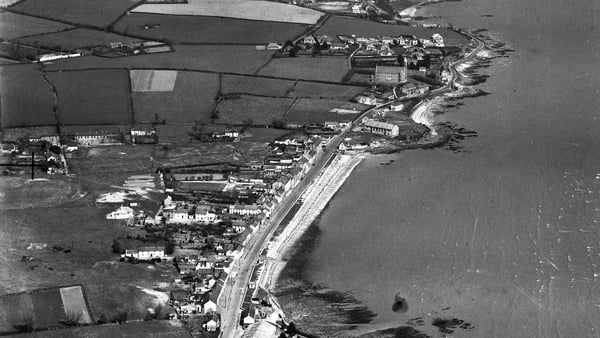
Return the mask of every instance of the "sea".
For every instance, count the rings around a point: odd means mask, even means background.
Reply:
[[[491,50],[480,53],[480,62],[466,72],[484,80],[475,87],[489,95],[451,101],[432,117],[437,122],[446,122],[476,133],[477,137],[464,137],[452,148],[408,150],[388,155],[369,156],[358,166],[316,222],[300,268],[294,275],[307,283],[348,295],[372,313],[349,330],[336,333],[334,329],[319,332],[324,336],[349,336],[379,332],[384,329],[401,328],[411,330],[387,332],[413,332],[403,336],[459,337],[600,337],[600,108],[600,1],[590,0],[464,0],[426,5],[416,13],[432,20],[471,30],[513,51],[499,54]],[[306,306],[292,315],[304,330],[319,334],[305,318],[318,309]],[[402,311],[391,310],[397,298],[405,302]],[[340,309],[339,300],[326,306]],[[295,299],[284,298],[287,308]]]

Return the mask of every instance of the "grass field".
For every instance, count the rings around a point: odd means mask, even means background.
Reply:
[[[124,17],[113,27],[120,32],[140,36],[150,39],[168,40],[174,43],[213,43],[236,44],[265,44],[269,42],[278,42],[283,43],[287,40],[298,36],[308,29],[308,25],[291,23],[243,20],[218,17],[196,16],[184,16],[138,13],[133,13]],[[161,25],[146,29],[145,25]]]
[[[132,92],[138,92],[173,91],[177,75],[177,71],[151,70],[130,70],[130,75],[132,86]]]
[[[315,24],[324,13],[313,10],[281,3],[265,1],[223,0],[188,0],[188,4],[144,4],[135,8],[132,12],[156,13],[178,15],[193,15],[225,17],[254,20],[272,21],[296,23],[309,24]]]
[[[299,81],[294,88],[294,90],[289,93],[290,96],[316,98],[327,98],[344,100],[348,100],[352,98],[363,91],[364,91],[364,87],[357,86],[339,85],[315,83]]]
[[[56,87],[58,95],[60,123],[64,125],[73,125],[116,124],[130,123],[132,119],[129,91],[129,73],[125,70],[90,70],[88,71],[58,72],[48,73],[48,78]]]
[[[73,26],[60,23],[13,13],[0,11],[0,39],[7,40],[11,40],[19,37],[45,33],[58,31],[70,28]]]
[[[469,43],[468,39],[460,34],[450,30],[442,28],[427,28],[407,26],[386,24],[376,22],[357,18],[349,17],[333,16],[319,29],[317,33],[331,36],[342,35],[355,35],[361,37],[392,36],[405,35],[414,35],[418,38],[430,38],[434,33],[438,33],[442,35],[446,45],[452,45],[464,43]]]
[[[329,112],[330,109],[341,107],[348,109],[356,108],[357,113],[365,110],[366,106],[359,104],[336,100],[322,99],[308,99],[304,98],[296,101],[290,110],[285,116],[285,120],[289,122],[304,123],[304,124],[343,121],[352,121],[360,115],[358,114],[340,114],[333,112]]]
[[[228,72],[246,74],[251,74],[269,60],[272,54],[264,51],[256,51],[253,46],[198,45],[193,46],[187,45],[175,46],[175,52],[117,58],[106,58],[91,56],[56,61],[46,66],[50,70],[67,70],[93,68],[113,68],[174,69],[203,70],[219,72]]]
[[[222,86],[221,90],[223,94],[234,93],[244,93],[258,95],[277,96],[281,97],[285,96],[288,90],[294,85],[294,81],[256,77],[229,75],[223,75],[222,82]]]
[[[41,291],[34,292],[30,295],[32,300],[34,310],[35,322],[36,327],[43,328],[57,326],[61,321],[66,319],[65,311],[59,311],[62,310],[63,305],[60,293],[57,289],[50,289]]]
[[[136,123],[152,123],[155,119],[155,114],[158,114],[158,121],[165,120],[167,124],[176,123],[192,123],[196,121],[209,121],[211,113],[215,105],[215,98],[218,91],[218,75],[209,73],[191,72],[179,71],[177,76],[173,90],[168,92],[134,92],[132,96],[133,98],[133,107]]]
[[[252,128],[247,128],[245,132],[241,135],[241,139],[248,142],[254,142],[267,144],[270,143],[279,138],[290,133],[289,130],[270,128],[258,128],[250,127]]]
[[[267,143],[263,142],[257,142],[242,139],[238,142],[197,143],[183,146],[179,146],[173,149],[166,151],[157,150],[155,161],[157,167],[167,167],[188,166],[203,165],[219,163],[228,163],[234,165],[242,165],[250,161],[254,161],[259,160],[270,154],[267,148]]]
[[[92,337],[111,337],[144,338],[171,338],[175,337],[188,338],[192,337],[184,327],[176,325],[169,321],[150,321],[148,322],[134,322],[118,325],[99,325],[60,329],[58,330],[36,332],[28,334],[28,337],[35,338],[69,338]]]
[[[294,100],[290,98],[275,98],[246,96],[241,96],[240,98],[224,100],[216,107],[220,117],[214,122],[220,124],[235,124],[239,125],[245,123],[242,121],[247,121],[251,120],[251,125],[269,125],[275,119],[281,118],[290,105]]]
[[[108,0],[98,1],[88,0],[84,1],[78,0],[54,0],[50,1],[42,0],[25,0],[11,7],[11,9],[17,11],[36,16],[59,20],[64,22],[103,27],[107,26],[116,19],[129,8],[140,2],[137,0]]]
[[[56,124],[56,118],[53,111],[54,103],[52,88],[44,79],[37,65],[29,64],[27,65],[20,65],[8,66],[0,68],[0,94],[1,100],[2,122],[2,127],[38,126],[49,125]]]
[[[293,58],[275,58],[271,60],[267,66],[260,70],[259,74],[262,75],[286,78],[336,82],[341,82],[345,74],[349,71],[349,67],[347,59],[343,57],[295,57]]]
[[[112,42],[130,43],[140,41],[140,40],[116,34],[103,32],[96,30],[83,28],[78,28],[76,29],[53,33],[33,36],[17,39],[18,42],[34,46],[37,44],[40,47],[54,49],[58,46],[64,50],[72,50],[80,48],[100,46],[104,46],[108,45]]]
[[[154,150],[152,145],[145,146],[141,145],[134,146],[121,145],[123,146],[98,147],[80,151],[80,157],[69,161],[70,171],[76,175],[84,177],[89,181],[119,186],[131,175],[142,174],[147,174],[152,172],[152,163],[150,159]]]

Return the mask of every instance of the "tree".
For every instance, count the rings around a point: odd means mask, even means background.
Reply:
[[[20,323],[13,326],[17,331],[22,332],[33,332],[35,325],[34,317],[31,315],[26,315]]]
[[[278,118],[271,120],[271,126],[274,128],[280,129],[284,129],[285,127],[285,122],[281,119],[276,119]]]
[[[219,115],[220,113],[219,111],[215,109],[211,114],[210,117],[213,122],[215,121],[213,120],[219,119]]]
[[[242,124],[246,127],[253,125],[254,122],[252,118],[244,118],[246,119],[242,120]]]
[[[117,239],[113,239],[113,243],[112,246],[113,252],[117,254],[121,254],[125,253],[125,249],[124,245],[121,240]]]
[[[174,241],[171,240],[167,242],[165,246],[165,254],[170,255],[174,253],[175,245]]]

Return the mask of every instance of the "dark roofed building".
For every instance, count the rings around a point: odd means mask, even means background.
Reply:
[[[407,81],[407,71],[406,67],[390,66],[383,66],[377,65],[375,73],[375,82],[379,84],[394,84],[403,83]]]

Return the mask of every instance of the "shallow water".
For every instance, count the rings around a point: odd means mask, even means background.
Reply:
[[[314,283],[349,292],[378,314],[368,329],[394,327],[409,324],[433,336],[443,336],[439,326],[433,325],[436,318],[464,320],[474,327],[453,329],[452,336],[495,337],[580,337],[600,335],[600,170],[599,126],[600,77],[597,57],[600,53],[600,39],[595,31],[600,4],[592,2],[468,0],[428,6],[424,15],[446,15],[456,27],[489,28],[486,34],[503,41],[516,50],[509,58],[499,58],[477,72],[491,77],[477,87],[492,94],[458,101],[465,104],[447,110],[436,118],[477,132],[479,136],[460,140],[461,153],[442,149],[405,151],[399,154],[368,158],[358,167],[332,201],[318,222],[320,235],[304,269],[304,277]],[[404,313],[393,313],[392,306],[396,292],[405,296],[409,309]],[[422,317],[422,325],[409,320]],[[380,164],[394,159],[390,166]]]

